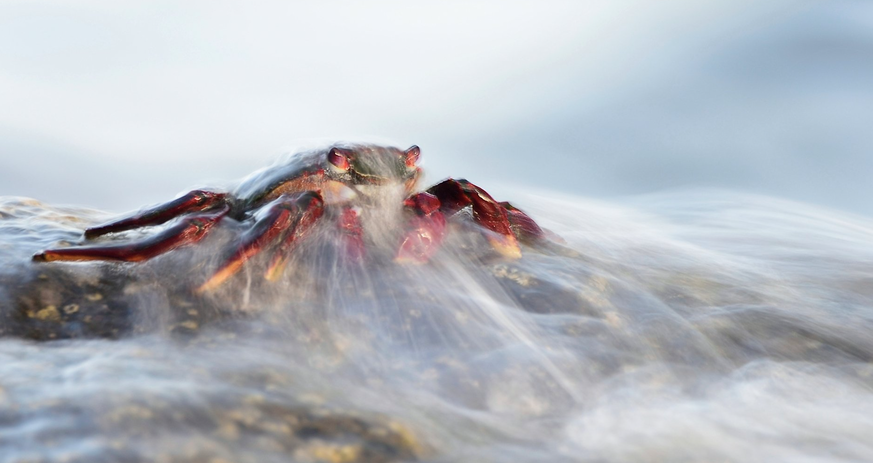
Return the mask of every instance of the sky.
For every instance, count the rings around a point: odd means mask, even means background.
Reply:
[[[524,188],[606,200],[676,189],[716,188],[771,195],[867,215],[873,214],[873,131],[868,128],[873,117],[873,3],[862,1],[643,0],[422,2],[381,1],[365,2],[91,1],[0,0],[0,195],[27,196],[55,204],[77,204],[119,212],[166,200],[195,186],[226,184],[266,165],[283,153],[313,141],[377,139],[403,146],[419,144],[431,182],[447,176],[466,177],[503,199]]]

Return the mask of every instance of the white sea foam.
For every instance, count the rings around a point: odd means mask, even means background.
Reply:
[[[294,266],[277,285],[263,284],[255,267],[206,300],[217,310],[240,309],[250,317],[232,326],[205,327],[191,342],[181,343],[161,331],[112,341],[80,340],[36,344],[9,337],[0,345],[0,449],[10,462],[36,458],[59,462],[62,454],[102,455],[130,429],[110,429],[94,420],[112,410],[160,415],[153,402],[193,414],[207,414],[236,394],[263,394],[278,405],[304,403],[390,417],[415,435],[421,459],[436,461],[873,461],[873,280],[873,220],[772,198],[724,192],[687,191],[608,202],[546,194],[519,196],[520,206],[565,242],[526,249],[522,260],[508,263],[488,257],[478,236],[458,231],[431,264],[399,267],[386,258],[360,266],[338,263],[336,255],[316,246],[298,253]],[[206,455],[252,462],[265,456],[248,443],[228,444],[210,430],[184,421],[164,429],[139,429],[137,455],[147,458],[184,440]],[[4,233],[2,258],[19,272],[32,271],[26,256],[53,239],[70,235],[69,227],[12,214],[7,203]],[[124,269],[142,278],[152,274],[152,294],[160,294],[162,278],[180,264],[171,257]],[[161,317],[171,296],[137,299],[143,317]],[[211,255],[235,233],[229,228],[200,249]],[[368,224],[370,234],[398,227],[394,218]],[[36,233],[25,238],[7,224],[24,222]],[[208,272],[208,265],[173,278],[195,278]],[[77,265],[68,271],[85,272],[88,266]]]

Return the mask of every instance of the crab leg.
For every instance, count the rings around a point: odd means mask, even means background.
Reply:
[[[167,203],[143,210],[131,216],[111,222],[86,229],[84,234],[86,238],[94,238],[105,234],[119,232],[152,225],[159,225],[186,213],[203,211],[226,205],[226,194],[200,190],[194,190]]]
[[[245,234],[241,243],[233,253],[206,282],[197,288],[196,292],[201,293],[215,289],[240,270],[244,263],[265,249],[279,242],[279,250],[284,251],[308,231],[314,223],[323,213],[323,201],[319,193],[310,191],[289,196],[282,196],[266,207],[265,213],[259,217],[250,232]],[[274,262],[267,271],[267,277],[272,276],[284,262]]]
[[[311,232],[312,228],[315,223],[323,214],[323,204],[320,196],[316,196],[318,201],[310,200],[309,204],[304,204],[298,220],[287,230],[282,240],[273,252],[274,255],[264,275],[267,280],[272,281],[278,280],[285,268],[292,251],[296,248],[300,241]]]
[[[546,233],[532,218],[525,213],[508,202],[500,202],[499,204],[506,209],[511,229],[518,238],[523,241],[528,242],[536,241],[545,237]]]
[[[360,218],[360,213],[358,208],[348,206],[343,208],[342,212],[339,219],[340,237],[340,244],[344,258],[348,261],[359,263],[362,262],[365,254],[363,227]]]
[[[486,233],[485,237],[496,250],[508,258],[521,258],[521,251],[510,221],[510,214],[505,206],[497,202],[485,191],[479,187],[463,179],[447,179],[442,182],[430,188],[426,191],[437,197],[441,203],[440,208],[445,215],[451,215],[456,213],[467,206],[471,206],[474,220],[492,233]]]
[[[116,245],[75,247],[43,251],[33,256],[33,260],[42,262],[59,261],[120,261],[137,262],[149,259],[182,246],[198,242],[203,239],[217,222],[228,213],[229,208],[225,207],[216,213],[186,217],[177,224],[163,231],[138,242]]]

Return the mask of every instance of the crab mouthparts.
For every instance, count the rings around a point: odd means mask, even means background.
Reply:
[[[354,192],[357,200],[366,205],[375,206],[395,203],[400,204],[408,193],[406,191],[402,183],[392,183],[377,185],[354,185],[350,187]]]

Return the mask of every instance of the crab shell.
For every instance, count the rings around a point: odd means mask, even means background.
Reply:
[[[416,165],[420,157],[420,148],[414,145],[405,150],[375,145],[335,145],[329,149],[296,154],[281,164],[260,170],[243,180],[232,194],[240,204],[239,209],[248,210],[259,207],[283,195],[303,191],[318,191],[327,205],[344,202],[361,195],[366,196],[372,188],[394,183],[403,185],[406,196],[414,191],[423,171]]]

